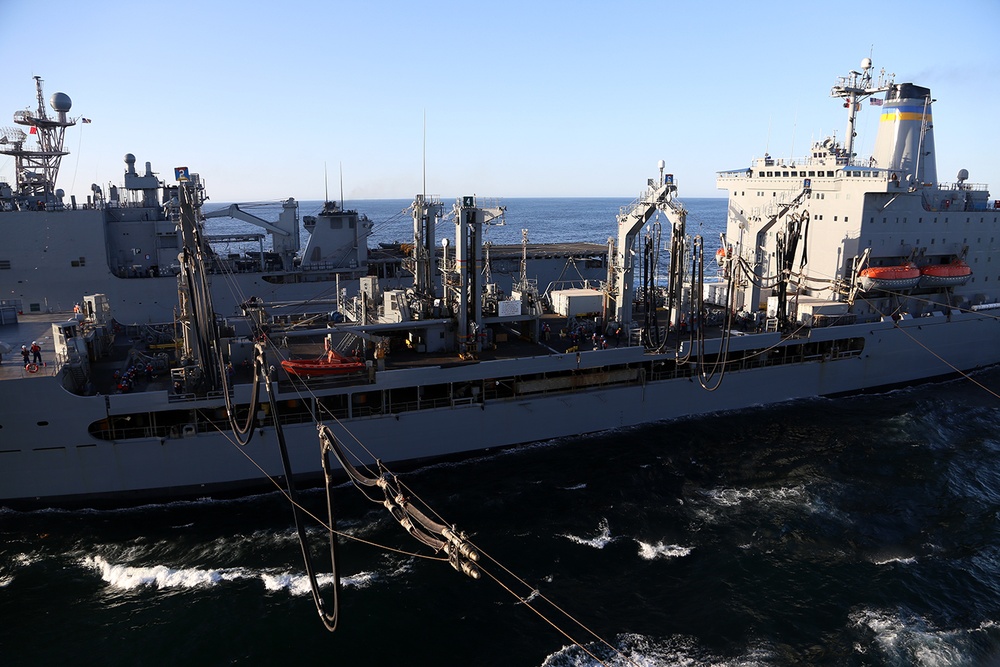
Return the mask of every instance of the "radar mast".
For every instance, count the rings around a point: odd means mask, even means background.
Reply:
[[[37,97],[37,111],[26,109],[15,112],[13,118],[15,124],[30,128],[27,133],[19,127],[0,127],[0,154],[9,155],[15,157],[17,193],[31,202],[58,202],[55,186],[61,159],[68,151],[63,150],[65,128],[76,125],[76,120],[67,116],[72,104],[70,97],[62,92],[54,93],[48,102],[56,114],[54,118],[48,115],[45,108],[41,76],[35,76]],[[24,144],[31,134],[37,137],[38,147],[34,150],[25,148]]]
[[[861,62],[862,71],[851,70],[847,76],[840,77],[837,84],[831,90],[831,97],[840,97],[845,99],[844,105],[848,110],[848,120],[845,141],[845,152],[849,163],[854,158],[853,149],[856,132],[855,127],[856,115],[862,100],[876,93],[888,91],[893,83],[894,75],[886,76],[884,68],[880,73],[878,80],[873,82],[872,75],[872,60],[866,57]]]

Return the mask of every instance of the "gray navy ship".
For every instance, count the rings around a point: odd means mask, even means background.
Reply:
[[[437,198],[417,196],[412,205],[413,239],[404,250],[402,280],[390,281],[369,269],[366,256],[326,252],[312,239],[353,219],[353,247],[362,247],[363,218],[331,202],[314,224],[308,246],[296,250],[293,214],[272,228],[274,264],[241,281],[239,272],[221,270],[204,231],[205,184],[197,174],[179,170],[176,184],[165,187],[128,157],[125,188],[67,204],[53,186],[61,147],[29,161],[20,136],[8,134],[3,151],[18,160],[19,184],[0,186],[0,224],[29,233],[28,245],[52,242],[29,220],[73,215],[72,235],[57,242],[62,267],[43,290],[24,284],[15,257],[0,258],[4,293],[20,290],[26,300],[0,332],[16,327],[20,338],[52,337],[49,365],[4,363],[0,385],[0,502],[7,505],[54,505],[170,498],[265,488],[284,473],[278,440],[285,441],[292,475],[317,479],[329,439],[335,438],[358,466],[393,464],[812,397],[843,395],[963,374],[1000,362],[1000,273],[992,275],[1000,207],[963,169],[953,183],[937,182],[931,90],[876,74],[867,58],[831,89],[847,111],[845,139],[824,138],[800,159],[756,158],[746,167],[718,173],[718,185],[729,192],[726,234],[716,242],[689,233],[676,179],[662,164],[639,198],[620,212],[604,252],[592,252],[603,279],[541,290],[531,274],[532,255],[522,243],[520,275],[504,287],[492,282],[482,231],[495,212],[471,196],[447,206]],[[334,289],[335,311],[276,314],[275,302],[313,299],[340,271],[352,290]],[[53,96],[56,119],[45,116],[39,84],[39,113],[15,115],[15,122],[59,135],[71,124],[68,98]],[[878,136],[871,156],[855,153],[854,130],[859,113],[879,114]],[[171,294],[142,299],[154,281],[170,281]],[[452,220],[454,234],[438,243],[435,220]],[[309,278],[314,263],[333,273],[318,282]],[[77,313],[48,314],[80,301]]]

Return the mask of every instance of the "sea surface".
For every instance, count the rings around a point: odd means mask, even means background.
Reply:
[[[965,379],[852,398],[816,399],[520,446],[408,471],[400,476],[415,497],[467,534],[482,553],[482,579],[473,581],[427,555],[386,512],[344,483],[332,490],[340,539],[337,567],[342,584],[339,626],[333,634],[323,628],[310,597],[288,502],[279,492],[238,499],[206,499],[113,510],[0,511],[0,665],[495,665],[539,666],[616,665],[746,666],[755,665],[1000,665],[1000,369]],[[489,241],[517,243],[527,227],[532,241],[579,240],[605,242],[626,199],[507,199],[507,225],[489,229]],[[347,202],[375,220],[373,242],[407,241],[410,224],[401,202]],[[689,200],[689,231],[716,239],[725,219],[725,200]],[[313,521],[308,532],[328,602],[332,587],[325,531]],[[303,504],[323,517],[325,496],[319,489],[304,492]],[[442,437],[477,436],[443,430]]]

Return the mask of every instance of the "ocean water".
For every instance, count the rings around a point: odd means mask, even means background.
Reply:
[[[408,471],[401,477],[416,496],[467,534],[482,553],[483,579],[471,580],[420,550],[384,510],[343,484],[333,494],[341,538],[337,566],[342,588],[338,631],[325,632],[309,595],[288,503],[279,492],[234,500],[207,499],[116,510],[45,510],[24,513],[0,508],[0,665],[256,665],[307,661],[311,664],[576,666],[923,665],[1000,665],[1000,397],[1000,369],[975,375],[989,392],[965,379],[860,397],[814,400],[530,444]],[[508,200],[508,224],[489,230],[517,240],[524,225],[536,241],[580,239],[604,242],[622,200]],[[410,221],[391,219],[407,202],[358,202],[375,222],[375,241],[405,240]],[[689,226],[703,224],[706,238],[716,234],[726,211],[724,200],[691,200]],[[327,597],[331,590],[324,530],[312,523],[308,533]],[[314,489],[303,494],[306,507],[322,516],[325,495]]]

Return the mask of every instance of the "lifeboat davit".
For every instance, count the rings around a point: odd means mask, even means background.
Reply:
[[[930,265],[921,268],[921,277],[919,283],[919,287],[943,287],[964,285],[972,275],[972,270],[964,261],[956,260],[948,264]]]
[[[860,281],[862,288],[866,291],[874,289],[889,290],[898,290],[916,287],[921,277],[921,271],[913,263],[904,265],[869,267],[860,272]]]
[[[280,363],[284,370],[291,375],[302,377],[341,375],[363,371],[366,367],[365,362],[357,357],[346,357],[331,351],[324,356],[317,359],[284,360]]]

